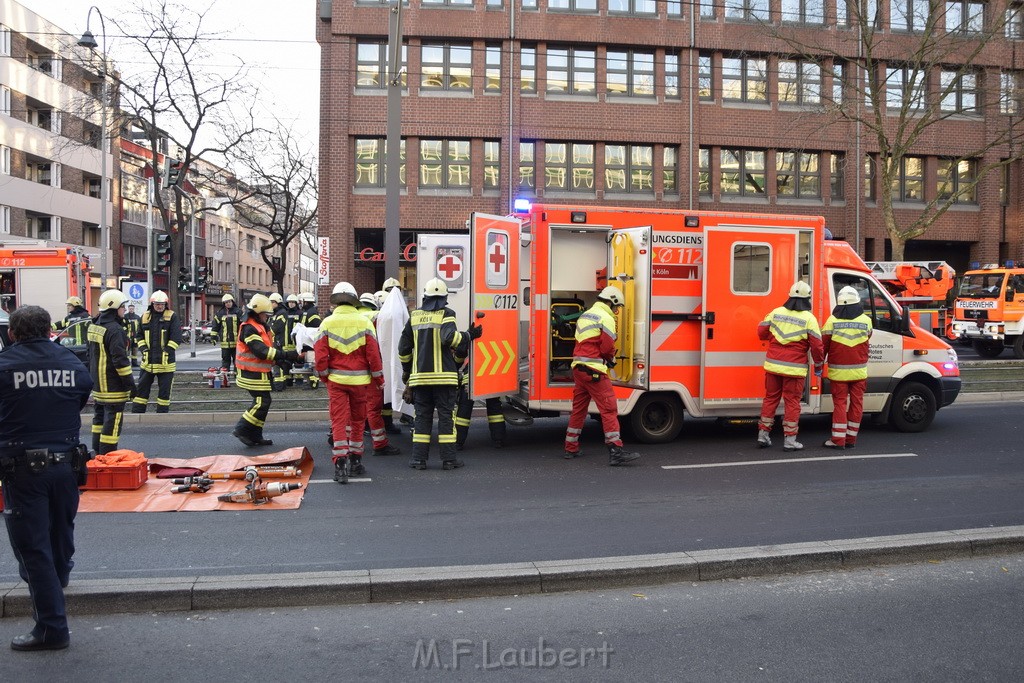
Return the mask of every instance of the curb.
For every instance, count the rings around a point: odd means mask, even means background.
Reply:
[[[136,613],[250,608],[255,603],[267,608],[453,599],[563,592],[682,582],[710,581],[972,557],[1024,552],[1024,525],[988,528],[646,555],[502,564],[219,576],[178,577],[159,579],[109,579],[74,581],[65,592],[68,612],[79,614]],[[1,617],[31,616],[31,601],[25,582],[0,583]]]

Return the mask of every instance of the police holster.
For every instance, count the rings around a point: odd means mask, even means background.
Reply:
[[[73,450],[71,465],[72,469],[76,476],[76,482],[78,486],[83,486],[86,484],[88,471],[87,466],[87,462],[93,458],[93,454],[85,444],[78,444]]]

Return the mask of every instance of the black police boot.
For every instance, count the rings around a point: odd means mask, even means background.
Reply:
[[[443,460],[442,467],[443,470],[451,470],[463,467],[465,463],[462,461],[457,459]]]
[[[240,419],[233,430],[232,435],[239,439],[246,447],[254,447],[258,445],[254,432],[254,427],[244,419]]]
[[[349,476],[350,468],[349,460],[347,456],[337,458],[334,462],[334,481],[343,484],[347,484]]]
[[[639,453],[631,452],[624,452],[621,447],[615,446],[609,446],[609,466],[619,466],[639,459],[640,455]]]
[[[351,456],[351,472],[352,476],[363,476],[367,473],[366,469],[362,463],[361,457]]]
[[[391,444],[387,444],[386,446],[379,448],[373,448],[373,456],[380,456],[397,455],[401,454],[401,449]]]

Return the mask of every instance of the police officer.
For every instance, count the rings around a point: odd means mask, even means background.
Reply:
[[[273,336],[275,348],[283,351],[287,324],[287,310],[282,295],[277,292],[273,292],[268,295],[268,299],[273,303],[274,307],[270,317],[269,323]],[[285,369],[283,361],[274,364],[272,371],[271,385],[273,391],[283,391],[286,387],[286,378],[291,367]]]
[[[247,314],[239,329],[236,359],[236,385],[250,392],[252,403],[237,423],[232,434],[248,447],[272,445],[272,440],[263,438],[263,430],[271,403],[271,369],[275,361],[283,358],[290,361],[296,361],[299,355],[294,351],[280,351],[274,347],[272,333],[267,325],[274,306],[265,295],[255,294],[247,305]]]
[[[168,309],[168,297],[166,293],[158,290],[151,295],[149,308],[142,317],[137,337],[137,342],[143,356],[137,394],[133,397],[132,413],[145,413],[154,378],[158,382],[157,413],[168,413],[173,379],[176,368],[176,350],[182,342],[181,327],[176,314]]]
[[[446,284],[438,278],[433,278],[424,285],[422,305],[411,312],[409,320],[402,333],[398,348],[399,359],[402,365],[404,382],[412,391],[415,413],[411,467],[420,470],[426,469],[435,409],[438,415],[438,439],[443,470],[449,470],[461,467],[465,464],[456,458],[456,435],[454,423],[455,400],[459,384],[457,355],[464,357],[469,339],[481,336],[482,326],[472,324],[466,333],[457,330],[455,313],[446,305],[448,292]]]
[[[73,529],[79,501],[78,474],[83,474],[88,452],[78,445],[82,412],[93,384],[87,369],[70,350],[49,342],[50,315],[39,306],[24,306],[10,315],[9,335],[14,343],[0,353],[0,470],[6,509],[4,516],[10,541],[22,578],[28,583],[35,623],[31,632],[13,638],[11,648],[19,651],[64,649],[70,644],[63,589],[68,583],[73,563],[74,544]]]
[[[619,466],[640,458],[638,453],[624,452],[621,438],[617,402],[607,370],[615,363],[615,344],[617,337],[615,312],[624,305],[624,294],[615,286],[607,286],[599,293],[596,303],[578,317],[576,328],[572,365],[574,387],[572,407],[564,445],[566,460],[580,456],[579,440],[591,400],[598,406],[604,434],[604,440],[609,452],[609,466]]]
[[[771,447],[770,432],[774,423],[776,409],[781,398],[784,404],[783,427],[784,440],[783,451],[802,450],[803,445],[796,441],[799,426],[800,404],[808,369],[808,352],[814,365],[815,374],[822,375],[823,349],[819,326],[811,310],[811,287],[803,281],[798,281],[790,288],[788,300],[781,306],[768,313],[758,327],[758,338],[769,342],[764,365],[766,392],[762,405],[757,442],[758,447]]]
[[[93,449],[101,455],[117,449],[123,418],[124,405],[137,390],[130,362],[126,352],[127,342],[122,320],[125,310],[127,298],[120,290],[111,289],[104,292],[99,299],[99,314],[90,326],[88,332],[88,343],[95,410],[92,423]]]
[[[68,337],[75,341],[72,344],[78,346],[86,344],[87,325],[77,324],[89,319],[90,315],[83,305],[82,299],[77,296],[71,296],[66,300],[67,316],[59,321],[53,322],[53,329],[58,331],[69,329]]]
[[[137,339],[140,329],[141,317],[136,313],[134,304],[129,304],[123,319],[123,324],[125,328],[128,341],[128,353],[133,367],[138,367],[138,362],[137,354],[138,348]]]
[[[834,406],[833,410],[831,438],[824,442],[824,447],[836,449],[854,449],[863,413],[863,397],[866,385],[869,345],[872,329],[872,319],[865,314],[860,295],[853,287],[845,286],[837,293],[837,304],[822,330],[823,351],[828,367],[828,374]]]
[[[234,361],[236,353],[236,347],[241,319],[240,313],[236,308],[234,296],[225,293],[222,297],[222,307],[215,315],[213,325],[211,329],[211,336],[214,342],[219,344],[221,348],[221,367],[225,370],[230,370]]]
[[[313,331],[317,330],[320,326],[323,320],[316,307],[315,302],[315,298],[312,292],[304,292],[300,297],[302,302],[299,323]],[[309,374],[309,389],[315,389],[319,386],[320,380],[319,376],[314,372]]]

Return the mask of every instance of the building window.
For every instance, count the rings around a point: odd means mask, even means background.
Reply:
[[[656,14],[656,4],[655,0],[608,0],[608,10],[609,14],[622,14],[652,16]]]
[[[484,141],[483,189],[488,190],[494,190],[499,188],[500,176],[500,141]]]
[[[837,106],[841,106],[843,101],[843,92],[845,77],[845,64],[842,62],[834,62],[831,70],[832,78],[831,99],[833,104]]]
[[[0,25],[0,55],[5,56],[11,56],[11,29],[4,25]]]
[[[1016,0],[1010,3],[1005,13],[1005,19],[1004,30],[1006,38],[1010,40],[1024,40],[1024,4],[1020,0]]]
[[[100,195],[102,186],[99,177],[87,177],[83,177],[85,194],[90,197],[98,199],[102,197]]]
[[[817,199],[821,198],[821,185],[820,154],[816,152],[801,152],[779,151],[776,155],[776,189],[778,196],[786,198]]]
[[[0,114],[9,115],[11,114],[11,91],[9,87],[5,86],[0,86]]]
[[[977,164],[976,160],[959,159],[938,159],[938,200],[950,200],[956,204],[976,204],[976,184]]]
[[[984,24],[985,4],[977,0],[948,0],[945,4],[945,28],[947,32],[969,33],[973,34],[980,33],[984,30]]]
[[[1000,92],[1000,112],[1003,114],[1017,114],[1020,109],[1020,73],[1013,71],[1005,71],[1000,74],[1001,89]]]
[[[594,160],[594,145],[583,143],[545,143],[545,188],[551,190],[563,190],[583,192],[591,192],[594,188],[595,165]]]
[[[769,4],[768,0],[724,0],[725,16],[727,20],[767,21],[769,18]]]
[[[357,64],[356,87],[362,89],[386,89],[388,85],[388,47],[386,43],[368,42],[358,42],[357,47]],[[401,84],[403,88],[407,87],[407,45],[402,44]]]
[[[766,151],[760,150],[722,149],[720,155],[720,189],[722,196],[764,197],[765,193],[766,176],[765,171],[765,163]]]
[[[680,78],[680,60],[678,54],[670,53],[665,53],[665,77],[664,86],[666,99],[678,99],[680,96],[679,84]]]
[[[519,190],[526,191],[533,193],[536,188],[536,168],[535,153],[536,143],[532,142],[523,142],[521,141],[519,145],[519,165],[518,186]]]
[[[428,140],[420,140],[420,186],[424,188],[469,188],[471,184],[470,179],[470,142],[466,140]]]
[[[524,9],[529,9],[536,10],[538,6],[537,0],[521,0],[523,10]]]
[[[11,171],[11,147],[4,145],[0,145],[0,175],[10,175]]]
[[[712,55],[705,53],[700,53],[698,57],[698,90],[699,100],[714,100],[712,61]]]
[[[606,57],[607,67],[607,85],[608,93],[613,96],[653,97],[654,93],[654,53],[615,51],[609,50]]]
[[[663,157],[662,180],[664,194],[676,194],[678,191],[678,147],[666,145],[663,149]]]
[[[468,45],[436,44],[423,44],[421,51],[421,90],[466,91],[472,89],[472,47]]]
[[[596,59],[594,50],[588,50],[572,48],[558,48],[547,50],[547,92],[552,93],[581,94],[595,94]]]
[[[863,194],[864,198],[871,201],[875,201],[877,197],[876,192],[876,180],[877,158],[873,155],[865,155],[864,159]]]
[[[1006,159],[1001,160],[999,193],[1000,203],[1003,206],[1009,206],[1010,202],[1009,193],[1008,189],[1010,184],[1010,167]]]
[[[847,0],[836,0],[836,24],[840,27],[847,27],[849,23],[848,15]]]
[[[503,0],[486,0],[486,6],[489,8],[503,8]]]
[[[11,228],[11,215],[9,206],[0,206],[0,234],[10,234]]]
[[[653,194],[653,147],[646,145],[605,144],[605,191],[649,194]]]
[[[597,13],[597,0],[548,0],[548,7],[549,11],[558,11],[588,13]]]
[[[34,239],[59,241],[61,238],[61,217],[38,214],[26,212],[26,224],[27,236]]]
[[[381,138],[364,138],[355,140],[355,186],[379,188],[386,186],[386,140]],[[406,184],[406,142],[403,138],[400,147],[401,166],[400,171],[400,183],[403,188]]]
[[[783,22],[807,24],[824,24],[824,0],[781,0],[781,17]]]
[[[699,14],[701,18],[708,19],[715,19],[715,0],[698,0],[699,4]]]
[[[421,0],[421,4],[426,5],[438,5],[461,6],[472,6],[474,0]]]
[[[886,68],[885,98],[887,109],[894,114],[901,110],[905,106],[908,111],[915,111],[924,107],[924,73],[911,67],[901,66]]]
[[[698,172],[699,194],[703,196],[711,196],[711,149],[704,147],[699,148],[698,163]]]
[[[536,68],[536,48],[532,47],[522,47],[520,54],[520,88],[522,93],[534,93],[537,91]]]
[[[924,201],[924,158],[914,156],[904,156],[900,161],[898,172],[892,181],[892,194],[895,201],[919,203]]]
[[[765,58],[742,57],[727,57],[722,60],[722,91],[724,100],[751,102],[767,102],[767,68]]]
[[[683,4],[682,0],[665,0],[666,12],[669,17],[681,17],[683,13],[682,10]]]
[[[146,269],[145,247],[130,245],[124,245],[123,250],[124,265],[129,268]]]
[[[921,32],[926,28],[929,14],[929,0],[890,0],[890,29],[895,32]]]
[[[820,103],[821,95],[821,69],[819,65],[813,62],[797,60],[780,59],[778,69],[779,87],[779,103],[806,105],[816,105]]]
[[[486,48],[485,58],[486,62],[485,73],[485,84],[484,89],[488,92],[500,92],[501,88],[501,75],[502,63],[501,52],[502,50],[500,45],[488,45]]]
[[[832,200],[843,200],[845,197],[845,169],[846,157],[844,153],[840,152],[832,152],[830,155],[830,192]]]
[[[941,101],[941,110],[945,112],[954,112],[968,114],[979,114],[977,103],[978,97],[977,88],[978,78],[975,73],[961,73],[943,70],[940,75]]]

